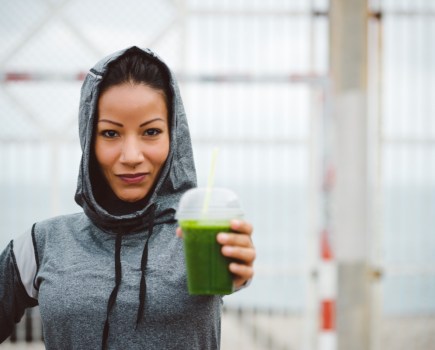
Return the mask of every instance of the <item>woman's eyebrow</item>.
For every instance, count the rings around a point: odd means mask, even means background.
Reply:
[[[142,127],[146,125],[155,121],[160,121],[164,122],[164,119],[160,118],[154,118],[154,119],[147,121],[141,124],[140,127]]]
[[[154,119],[147,121],[141,124],[140,123],[140,127],[142,127],[146,125],[156,121],[160,121],[164,122],[164,119],[160,118],[154,118]],[[123,124],[113,121],[105,119],[102,119],[97,122],[101,123],[99,122],[105,122],[110,123],[116,125],[120,127],[123,127]]]
[[[102,119],[98,121],[98,123],[102,122],[106,122],[116,125],[120,127],[123,127],[123,124],[113,121],[105,119]]]

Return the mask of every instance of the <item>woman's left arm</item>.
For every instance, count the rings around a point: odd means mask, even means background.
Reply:
[[[216,240],[222,245],[222,254],[227,257],[236,260],[236,262],[231,262],[229,266],[230,271],[234,274],[234,286],[236,290],[245,285],[248,281],[252,279],[254,272],[253,264],[256,257],[256,252],[251,238],[253,230],[252,224],[242,220],[232,220],[230,226],[233,232],[229,233],[219,233]]]

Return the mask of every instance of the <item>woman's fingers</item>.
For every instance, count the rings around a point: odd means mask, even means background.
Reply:
[[[181,238],[183,237],[182,232],[182,231],[181,227],[177,227],[176,232],[176,236],[180,238]]]
[[[232,232],[222,232],[217,235],[217,242],[222,245],[221,251],[223,255],[233,260],[235,260],[229,264],[229,269],[232,273],[235,287],[240,287],[253,277],[254,273],[253,263],[256,257],[256,251],[251,238],[253,230],[252,224],[242,220],[232,220],[230,223],[230,228]],[[180,227],[177,227],[176,231],[176,235],[181,238],[184,236]]]
[[[230,228],[235,232],[237,232],[245,234],[249,236],[251,236],[253,231],[253,228],[251,224],[245,221],[241,220],[232,220],[230,223]]]
[[[252,247],[247,248],[238,246],[230,246],[226,245],[222,247],[222,254],[227,257],[233,259],[250,266],[252,265],[254,260],[255,260],[255,251]]]
[[[248,280],[252,278],[254,274],[254,270],[252,266],[242,265],[244,264],[231,263],[229,266],[230,271],[236,276],[235,280],[236,286],[239,286]],[[236,282],[240,282],[240,285],[236,285],[239,284]]]
[[[238,220],[232,220],[230,227],[236,233],[218,233],[217,240],[222,246],[221,250],[223,255],[236,261],[230,263],[229,268],[234,276],[234,284],[237,288],[241,286],[253,277],[254,274],[253,263],[256,257],[256,252],[251,237],[253,229],[251,224],[247,222]]]
[[[238,260],[241,263],[246,265],[251,266],[256,256],[254,247],[252,241],[251,237],[253,229],[252,230],[252,225],[245,221],[237,220],[232,220],[230,225],[231,229],[238,233],[219,233],[217,236],[217,240],[222,246],[222,253],[224,256]]]
[[[236,246],[247,247],[251,247],[253,246],[252,241],[249,235],[245,234],[237,233],[219,233],[217,236],[217,242],[223,245]]]
[[[229,268],[230,271],[233,275],[233,283],[236,288],[238,288],[242,287],[245,283],[253,278],[254,274],[254,269],[251,264],[249,267],[248,265],[235,263],[233,262],[234,263],[230,263]]]

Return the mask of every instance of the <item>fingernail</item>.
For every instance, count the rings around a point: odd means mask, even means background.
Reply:
[[[226,254],[231,254],[233,252],[233,248],[228,246],[224,246],[222,249],[222,252]]]
[[[229,234],[223,233],[219,233],[218,236],[217,235],[219,241],[227,241],[229,236],[227,235]]]
[[[231,223],[232,225],[232,226],[237,228],[241,225],[241,221],[236,219],[234,221],[233,219]]]

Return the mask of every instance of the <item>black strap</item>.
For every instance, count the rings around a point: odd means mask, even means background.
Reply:
[[[151,236],[153,232],[154,220],[154,216],[155,210],[153,206],[150,218],[148,222],[148,236],[146,239],[143,250],[141,261],[141,276],[139,296],[139,305],[137,314],[136,325],[136,330],[138,325],[142,320],[144,316],[144,311],[146,291],[146,281],[145,276],[146,268],[148,257],[148,243]]]
[[[121,250],[123,234],[117,234],[115,244],[115,285],[110,295],[107,306],[106,318],[103,331],[102,342],[102,350],[107,349],[107,344],[109,332],[109,317],[116,300],[122,277],[121,262]],[[144,315],[144,311],[146,291],[146,285],[145,274],[148,256],[148,243],[153,231],[155,215],[155,207],[153,206],[150,213],[150,216],[148,220],[148,235],[145,241],[141,261],[141,276],[139,296],[139,305],[137,314],[136,327],[142,320]]]
[[[107,347],[107,343],[109,331],[109,319],[110,313],[115,303],[121,281],[122,275],[121,277],[122,272],[121,267],[121,261],[120,257],[121,253],[122,234],[117,234],[115,242],[115,285],[111,293],[108,301],[107,306],[106,318],[103,332],[102,345],[102,350],[105,350]]]

